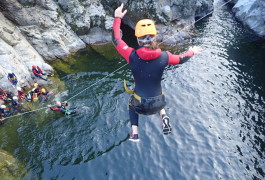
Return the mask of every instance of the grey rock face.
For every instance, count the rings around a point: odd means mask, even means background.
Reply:
[[[265,0],[253,0],[251,1],[247,0],[238,0],[234,7],[233,6],[233,11],[238,19],[245,25],[251,29],[259,35],[259,36],[264,37],[265,37]]]
[[[29,41],[39,53],[41,55],[46,59],[49,60],[66,56],[72,52],[74,52],[86,46],[81,39],[74,33],[70,27],[61,16],[59,12],[59,8],[55,2],[51,0],[38,0],[34,1],[30,0],[2,0],[0,5],[4,7],[3,11],[4,15],[17,24],[19,28]]]
[[[1,88],[11,91],[16,91],[11,85],[7,78],[8,71],[11,71],[15,73],[18,79],[18,86],[24,87],[25,86],[29,87],[33,84],[34,80],[32,77],[31,68],[32,65],[38,65],[46,71],[52,71],[52,67],[44,62],[44,60],[25,38],[21,33],[19,29],[15,26],[0,13],[0,76]]]

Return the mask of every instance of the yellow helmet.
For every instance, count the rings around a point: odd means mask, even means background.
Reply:
[[[154,22],[152,20],[148,19],[142,19],[144,20],[140,20],[136,25],[135,30],[135,36],[137,37],[141,37],[147,35],[156,35],[157,33]]]
[[[42,88],[41,91],[43,93],[47,92],[46,91],[45,88]]]
[[[38,87],[38,83],[34,83],[34,86],[35,88]]]

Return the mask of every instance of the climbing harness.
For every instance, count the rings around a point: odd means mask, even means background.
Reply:
[[[141,98],[142,99],[139,95],[136,94],[134,90],[131,90],[127,87],[126,80],[124,80],[124,87],[125,91],[129,93],[129,94],[133,94],[134,98],[141,102]],[[162,92],[162,96],[164,94],[163,90]]]
[[[141,101],[141,97],[140,96],[136,94],[134,90],[131,90],[127,87],[126,80],[124,80],[124,87],[126,91],[127,92],[131,94],[133,94],[133,95],[135,98],[136,99],[139,101]]]

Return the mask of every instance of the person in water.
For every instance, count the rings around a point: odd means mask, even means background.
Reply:
[[[32,71],[35,76],[42,79],[46,81],[48,80],[47,77],[46,73],[44,73],[44,72],[39,66],[33,65],[32,67]]]
[[[54,108],[50,105],[47,106],[53,111],[57,111],[62,113],[63,114],[67,115],[71,115],[76,113],[75,108],[68,108],[68,103],[66,102],[61,103],[60,101],[56,101],[56,103],[57,107],[55,108]]]
[[[11,82],[13,86],[16,86],[18,81],[16,75],[12,72],[11,71],[9,72],[8,73],[7,77],[10,82]]]
[[[186,53],[179,55],[174,55],[167,51],[163,51],[159,49],[156,43],[156,36],[157,32],[153,21],[149,19],[140,20],[136,25],[135,30],[135,35],[137,38],[138,43],[140,47],[136,49],[130,47],[121,39],[120,32],[121,19],[125,16],[128,10],[123,10],[123,4],[115,10],[115,16],[113,26],[114,43],[117,50],[125,59],[129,65],[132,72],[135,83],[135,90],[133,91],[126,90],[133,94],[129,100],[129,115],[132,129],[132,133],[129,140],[134,141],[139,141],[138,130],[138,124],[139,114],[149,115],[152,114],[159,113],[162,121],[162,130],[165,135],[170,134],[172,130],[168,117],[164,108],[166,104],[165,97],[162,90],[161,84],[161,80],[164,70],[167,65],[172,65],[181,64],[187,61],[191,57],[202,50],[198,47],[191,47]],[[127,88],[125,83],[125,89]]]

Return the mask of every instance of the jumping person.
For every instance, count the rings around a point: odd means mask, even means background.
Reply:
[[[12,83],[13,86],[16,86],[18,81],[16,76],[13,72],[9,71],[7,76],[8,80]]]
[[[129,100],[129,115],[132,128],[132,133],[129,140],[134,141],[139,141],[138,132],[138,124],[139,114],[148,115],[158,113],[160,114],[162,122],[162,130],[165,135],[170,134],[172,130],[168,117],[164,108],[166,104],[165,97],[162,90],[161,83],[161,79],[165,68],[168,64],[171,65],[180,64],[185,62],[195,54],[200,52],[200,47],[192,47],[185,53],[181,55],[174,55],[167,51],[163,51],[159,49],[156,43],[156,34],[157,34],[154,22],[149,19],[140,20],[136,25],[135,30],[135,35],[137,38],[138,43],[140,47],[136,49],[130,47],[120,38],[120,30],[121,20],[127,12],[127,10],[123,11],[123,4],[115,10],[115,16],[113,24],[114,43],[118,52],[123,56],[129,65],[135,81],[135,91],[129,91],[126,86],[126,82],[124,82],[126,91],[133,94]]]
[[[40,78],[46,81],[48,80],[47,77],[46,73],[44,73],[44,72],[39,66],[33,65],[32,67],[32,71],[35,76]]]
[[[57,107],[55,108],[51,107],[51,105],[48,105],[49,108],[53,111],[57,111],[62,113],[63,114],[67,115],[71,115],[76,113],[75,108],[68,108],[68,103],[66,102],[61,103],[60,101],[56,101],[56,103]]]

